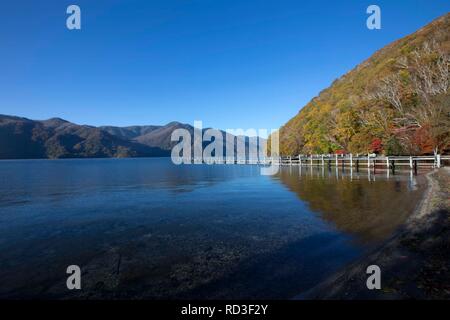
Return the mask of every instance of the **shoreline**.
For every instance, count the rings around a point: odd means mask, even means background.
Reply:
[[[364,256],[309,290],[293,298],[295,299],[344,300],[387,299],[450,299],[450,168],[445,167],[426,174],[427,187],[422,198],[417,207],[401,229],[396,232],[391,238]],[[369,290],[366,286],[366,281],[369,276],[366,272],[366,268],[370,265],[378,265],[381,270],[381,290]]]

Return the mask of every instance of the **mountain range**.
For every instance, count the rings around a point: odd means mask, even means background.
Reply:
[[[171,133],[177,129],[186,129],[193,135],[194,129],[191,125],[176,122],[171,122],[165,125],[131,126],[126,127],[104,126],[99,127],[75,124],[61,118],[53,118],[46,120],[33,120],[21,117],[5,115],[0,115],[0,159],[29,159],[52,158],[100,158],[115,157],[119,158],[128,157],[165,157],[170,156],[172,147],[178,142],[171,142]],[[245,144],[247,152],[254,142],[245,136]],[[221,131],[224,137],[224,146],[227,133]]]

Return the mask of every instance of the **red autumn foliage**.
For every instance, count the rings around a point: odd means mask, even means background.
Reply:
[[[373,139],[370,146],[371,152],[376,153],[380,153],[383,149],[383,147],[382,140],[378,138],[374,138],[376,139]]]
[[[400,128],[394,132],[397,138],[401,140],[406,149],[408,153],[418,155],[424,155],[433,153],[433,145],[435,145],[435,141],[433,140],[432,135],[428,126],[424,126],[420,128],[412,127],[408,127]]]
[[[414,131],[413,139],[413,143],[418,146],[420,155],[421,154],[429,154],[433,153],[433,148],[434,142],[432,136],[428,127],[422,127]]]

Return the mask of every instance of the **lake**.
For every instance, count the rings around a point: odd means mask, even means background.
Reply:
[[[0,162],[0,298],[213,299],[247,298],[252,299],[288,299],[304,292],[390,237],[406,220],[421,199],[424,189],[424,177],[407,174],[389,175],[384,171],[368,175],[367,171],[344,171],[319,167],[283,167],[276,176],[262,176],[257,165],[173,165],[168,158],[124,159],[18,160]],[[82,270],[82,290],[69,291],[66,287],[66,267],[77,264]]]

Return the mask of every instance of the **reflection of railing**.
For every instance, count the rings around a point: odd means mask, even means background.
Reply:
[[[275,157],[243,158],[242,159],[234,157],[214,158],[190,159],[190,163],[223,164],[253,164],[268,165],[272,164],[281,165],[321,166],[350,167],[356,167],[357,170],[361,166],[369,168],[385,168],[395,171],[396,167],[407,167],[415,170],[419,167],[438,168],[450,160],[450,155],[422,156],[377,156],[373,154],[363,155],[356,155],[348,154],[344,155],[330,154],[323,154],[321,155],[303,155]]]

